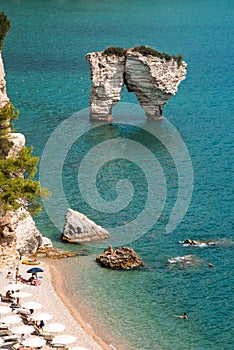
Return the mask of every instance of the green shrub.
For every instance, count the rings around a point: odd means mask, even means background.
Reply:
[[[9,103],[0,109],[0,207],[4,210],[15,210],[22,206],[24,206],[30,213],[35,214],[42,209],[41,198],[45,198],[48,194],[47,190],[40,187],[40,183],[34,179],[37,169],[38,158],[32,156],[33,148],[23,147],[19,154],[14,157],[6,158],[13,144],[8,138],[9,132],[11,132],[12,126],[12,121],[18,117],[18,113],[10,102]]]
[[[176,60],[179,63],[177,64],[181,64],[183,57],[182,55],[175,56],[171,56],[165,53],[162,53],[156,50],[151,48],[152,47],[144,46],[135,46],[132,50],[133,52],[137,52],[143,55],[143,56],[147,56],[149,55],[160,58],[160,59],[164,59],[167,61],[171,60],[172,59]]]
[[[105,54],[109,56],[110,55],[115,55],[119,57],[125,56],[126,54],[127,49],[119,47],[110,47],[106,48],[103,52]]]

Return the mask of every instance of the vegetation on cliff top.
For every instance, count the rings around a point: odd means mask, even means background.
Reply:
[[[156,57],[167,60],[168,61],[172,59],[177,60],[175,61],[181,62],[183,58],[183,57],[180,53],[178,56],[172,55],[172,56],[168,54],[164,53],[162,53],[156,50],[151,48],[152,47],[144,46],[136,46],[131,50],[137,52],[138,52],[143,55],[146,56],[150,55]]]
[[[115,47],[111,46],[107,48],[103,51],[104,54],[109,56],[110,55],[115,55],[119,57],[125,56],[127,51],[127,49],[119,47]]]
[[[47,191],[43,188],[40,187],[40,183],[34,179],[37,169],[38,158],[32,156],[32,147],[24,147],[16,154],[8,155],[14,143],[9,140],[9,136],[12,131],[13,126],[12,121],[18,118],[18,112],[10,102],[9,102],[0,108],[0,208],[6,211],[9,210],[15,210],[21,207],[26,208],[30,213],[35,214],[40,211],[42,206],[41,202],[41,198],[47,196]],[[3,40],[10,27],[10,23],[6,15],[2,12],[0,15],[0,49],[3,45]]]
[[[161,58],[159,59],[164,59],[167,61],[173,59],[177,61],[179,65],[181,64],[183,57],[180,53],[178,56],[166,54],[167,53],[162,53],[148,46],[136,46],[132,49],[128,49],[119,47],[114,47],[113,46],[106,48],[103,52],[103,54],[108,55],[115,55],[119,57],[125,56],[127,51],[130,50],[133,52],[137,52],[145,56],[152,55],[150,56]]]

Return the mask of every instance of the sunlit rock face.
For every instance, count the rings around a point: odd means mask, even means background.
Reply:
[[[94,52],[86,55],[86,59],[87,59],[90,65],[90,75],[92,83],[90,94],[90,120],[101,120],[108,121],[112,120],[112,108],[116,103],[120,101],[122,88],[123,88],[124,82],[125,57],[119,57],[115,55],[110,56],[106,55],[102,52]]]
[[[62,240],[70,242],[79,243],[102,240],[110,237],[110,234],[102,227],[91,220],[83,214],[77,211],[70,209],[68,209],[65,216],[65,223],[63,232],[62,236]]]
[[[9,100],[8,95],[7,97],[6,87],[5,74],[3,62],[1,52],[0,50],[0,108],[4,106]]]
[[[149,56],[151,55],[145,56],[137,52],[128,51],[125,68],[125,80],[128,91],[132,91],[136,94],[141,106],[144,110],[148,119],[151,120],[161,119],[163,108],[167,102],[176,92],[181,81],[185,79],[186,71],[186,63],[182,61],[179,65],[176,60],[172,59],[168,61],[157,57]]]
[[[175,58],[168,59],[157,57],[150,55],[143,55],[139,52],[128,49],[123,56],[112,54],[106,54],[105,51],[101,52],[95,52],[87,54],[86,58],[90,66],[90,75],[92,82],[90,94],[90,120],[108,121],[112,120],[112,108],[121,98],[121,94],[124,84],[125,84],[129,92],[135,93],[141,106],[144,110],[148,120],[154,120],[161,119],[163,108],[171,97],[177,92],[180,82],[185,79],[187,64],[183,61],[179,61]]]

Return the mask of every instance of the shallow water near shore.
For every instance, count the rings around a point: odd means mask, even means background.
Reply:
[[[8,94],[12,102],[20,112],[19,120],[15,124],[18,130],[26,135],[28,145],[34,145],[34,155],[42,156],[47,140],[62,121],[88,108],[90,86],[89,67],[84,54],[93,51],[100,51],[111,45],[129,47],[136,45],[148,45],[172,55],[182,53],[188,65],[187,79],[179,86],[178,94],[170,100],[164,111],[165,120],[157,125],[164,133],[168,128],[168,121],[177,129],[186,145],[192,161],[194,174],[193,194],[189,208],[183,220],[171,234],[166,234],[166,227],[177,195],[178,175],[174,161],[164,145],[135,127],[114,124],[99,129],[95,140],[93,131],[74,144],[65,159],[62,179],[65,196],[72,208],[83,212],[104,227],[114,227],[136,217],[144,207],[148,191],[146,177],[133,163],[118,160],[100,169],[98,180],[100,192],[106,200],[116,200],[116,179],[131,178],[135,191],[132,203],[128,208],[115,215],[98,212],[86,204],[77,188],[77,163],[107,134],[110,139],[118,136],[137,141],[153,152],[164,172],[167,185],[167,193],[165,205],[159,219],[144,235],[130,243],[145,263],[146,267],[131,271],[112,271],[101,268],[96,264],[95,259],[102,249],[86,246],[71,245],[60,242],[60,231],[53,224],[44,210],[35,220],[43,235],[50,237],[56,246],[77,251],[81,256],[58,263],[59,268],[64,275],[75,305],[88,312],[84,317],[110,344],[114,338],[114,345],[128,343],[132,350],[233,350],[233,260],[234,256],[233,217],[233,79],[231,58],[233,54],[233,4],[226,0],[222,1],[98,1],[8,1],[2,0],[0,9],[5,11],[11,21],[12,29],[7,37],[3,51]],[[178,242],[188,238],[202,240],[222,240],[222,245],[209,247],[185,247]],[[189,254],[196,256],[195,264],[188,267],[169,264],[168,259]],[[124,90],[122,102],[126,102],[126,109],[121,109],[121,113],[126,113],[126,121],[130,118],[130,103],[137,104],[136,97]],[[172,314],[182,314],[185,310],[188,314],[189,321],[174,318]],[[78,120],[80,129],[88,122],[80,116]],[[136,114],[143,125],[147,124],[143,114]],[[62,226],[65,213],[57,212]],[[64,138],[59,146],[65,145],[66,134]],[[113,113],[119,114],[117,105]],[[213,268],[208,267],[209,262],[213,264]]]

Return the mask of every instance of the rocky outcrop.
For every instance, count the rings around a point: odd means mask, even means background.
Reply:
[[[164,54],[158,57],[149,54],[145,55],[132,49],[127,49],[124,55],[120,56],[114,53],[106,54],[106,50],[102,52],[95,52],[87,54],[86,57],[90,65],[90,73],[92,84],[90,94],[90,120],[100,120],[108,121],[112,119],[111,112],[113,107],[120,99],[123,86],[125,83],[129,92],[134,92],[136,95],[149,120],[156,120],[162,118],[162,111],[167,102],[176,92],[181,81],[185,79],[187,64],[183,61],[179,60],[175,57]]]
[[[49,247],[40,247],[37,251],[32,257],[42,256],[46,258],[55,259],[67,258],[70,257],[77,256],[77,254],[75,252],[65,251],[61,249],[57,248]]]
[[[61,239],[70,242],[80,243],[85,242],[101,240],[110,237],[110,235],[105,229],[98,225],[88,218],[83,214],[77,211],[71,210],[73,209],[68,209],[65,218],[66,221],[64,227],[63,233]]]
[[[107,268],[118,269],[130,269],[142,266],[144,266],[144,264],[142,260],[138,257],[135,251],[131,248],[125,247],[117,248],[116,250],[109,245],[107,250],[106,250],[96,258],[96,261],[102,266]]]
[[[106,55],[101,52],[94,52],[86,55],[86,59],[87,59],[90,65],[90,75],[92,83],[90,94],[90,118],[93,120],[101,120],[108,121],[112,119],[112,107],[119,101],[121,97],[121,93],[124,83],[125,57],[119,57],[115,55],[110,56]]]
[[[0,248],[1,252],[0,257],[0,262],[2,266],[8,266],[13,260],[16,265],[19,260],[20,256],[31,254],[35,252],[41,245],[43,241],[42,236],[38,229],[37,229],[34,221],[32,216],[22,207],[15,211],[1,212],[0,219]]]
[[[7,95],[6,88],[5,74],[3,62],[1,52],[0,50],[0,107],[4,106],[8,101],[9,103],[9,99]]]

